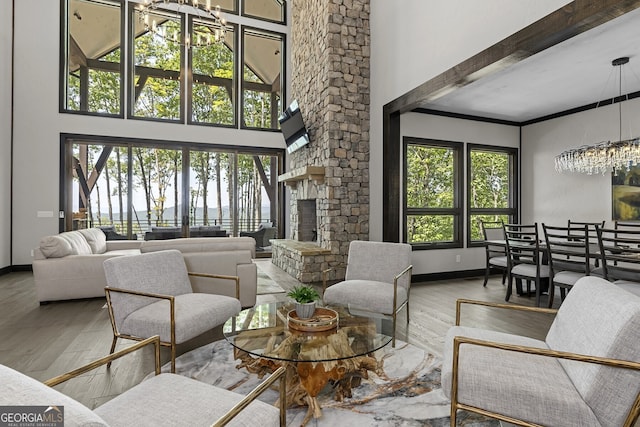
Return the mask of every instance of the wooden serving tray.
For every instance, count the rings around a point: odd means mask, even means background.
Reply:
[[[297,315],[295,310],[289,311],[287,315],[288,321],[288,327],[295,330],[307,332],[313,332],[326,331],[337,328],[339,322],[338,313],[331,309],[320,307],[316,307],[313,317],[306,319],[300,319]]]

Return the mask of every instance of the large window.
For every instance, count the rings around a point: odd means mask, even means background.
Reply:
[[[132,9],[134,26],[136,35],[132,42],[133,74],[132,84],[130,89],[132,106],[131,116],[171,120],[180,120],[182,116],[181,108],[182,60],[183,49],[181,47],[183,20],[177,19],[171,14],[158,11],[144,15],[137,9]],[[153,31],[146,30],[145,25],[149,26]]]
[[[404,143],[405,172],[404,177],[404,240],[419,249],[463,247],[463,222],[466,212],[466,241],[468,246],[480,245],[482,237],[480,225],[482,221],[493,221],[514,222],[517,217],[517,150],[512,148],[470,144],[466,144],[466,178],[463,174],[463,143],[406,137]],[[466,188],[466,203],[463,207],[463,193]]]
[[[406,164],[404,184],[405,192],[405,241],[419,247],[458,247],[462,245],[461,233],[462,229],[461,191],[462,163],[462,144],[460,143],[405,137],[404,142]]]
[[[285,45],[284,4],[277,2],[227,0],[218,2],[227,21],[223,31],[211,14],[201,13],[202,5],[195,9],[189,2],[177,4],[176,0],[154,1],[147,9],[139,2],[128,0],[63,0],[61,19],[63,52],[60,109],[64,112],[116,116],[131,118],[264,130],[279,130],[278,117],[283,107],[285,80]],[[251,28],[228,21],[237,18],[240,3],[245,13],[254,17]],[[260,20],[264,21],[271,29],[260,28]],[[125,58],[128,62],[128,72],[124,74]],[[281,27],[283,32],[274,32],[273,27]],[[128,37],[123,43],[124,27]],[[243,52],[241,59],[237,52]]]
[[[233,27],[228,26],[223,43],[207,44],[205,43],[190,49],[190,65],[193,72],[190,76],[191,97],[190,122],[195,123],[204,123],[226,125],[235,125],[236,90],[234,85],[235,77],[235,68],[236,34]],[[192,33],[199,34],[206,34],[211,32],[205,21],[192,20]]]
[[[468,230],[468,243],[472,245],[483,239],[480,223],[484,221],[501,221],[505,223],[514,222],[516,214],[516,199],[515,195],[517,171],[516,150],[508,148],[467,144],[467,160]]]
[[[242,109],[243,127],[261,129],[279,129],[278,116],[282,108],[282,93],[284,69],[283,57],[284,47],[284,35],[252,29],[246,29],[243,33],[243,54]]]
[[[63,80],[60,101],[60,111],[78,112],[111,116],[122,115],[121,103],[122,95],[122,87],[121,12],[120,2],[114,1],[69,0],[67,9],[63,16],[62,46],[65,46],[61,74]],[[99,35],[95,32],[99,28]]]
[[[243,231],[255,231],[260,224],[269,223],[277,228],[281,222],[281,187],[276,178],[282,171],[282,150],[260,150],[251,152],[211,146],[195,146],[177,143],[155,143],[109,139],[89,140],[85,138],[67,137],[62,167],[67,172],[63,197],[63,208],[65,212],[65,230],[102,227],[111,238],[156,239],[194,236],[209,237],[236,235]]]

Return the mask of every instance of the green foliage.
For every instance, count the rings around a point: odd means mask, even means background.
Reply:
[[[310,303],[321,298],[318,293],[313,287],[306,285],[299,285],[290,290],[287,294],[288,297],[293,298],[296,302],[304,304],[306,303]]]
[[[409,145],[407,152],[407,206],[419,208],[454,208],[454,153],[452,149],[417,145]]]
[[[454,208],[456,184],[455,161],[455,152],[453,148],[416,144],[410,144],[407,148],[407,174],[406,187],[407,207],[414,210],[445,209]],[[504,152],[485,150],[472,150],[470,154],[471,170],[470,180],[469,209],[505,209],[510,207],[509,193],[510,189],[510,155]],[[407,215],[407,240],[411,243],[424,243],[449,242],[453,240],[455,219],[454,214],[430,212],[421,214]],[[509,223],[507,215],[472,215],[470,232],[473,240],[482,240],[480,220],[502,220]]]

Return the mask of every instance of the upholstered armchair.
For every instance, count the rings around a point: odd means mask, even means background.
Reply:
[[[113,353],[118,338],[140,340],[159,334],[161,345],[171,348],[171,371],[175,372],[176,345],[183,343],[222,324],[231,317],[237,315],[241,309],[239,298],[239,282],[238,277],[196,273],[188,273],[182,254],[176,250],[167,250],[136,255],[112,258],[105,261],[104,266],[107,283],[105,290],[110,318],[114,335],[110,353]],[[193,293],[189,279],[189,275],[214,278],[228,279],[231,283],[235,282],[236,298],[222,295],[203,293]]]
[[[412,266],[411,261],[411,245],[402,243],[375,242],[367,241],[351,241],[349,248],[345,279],[327,288],[327,270],[323,276],[323,302],[328,305],[348,305],[350,309],[364,310],[380,314],[393,319],[393,340],[392,344],[395,348],[395,335],[397,314],[403,307],[407,307],[406,318],[409,323],[409,298]]]
[[[268,224],[261,223],[255,231],[240,231],[240,237],[252,237],[256,242],[256,250],[263,250],[263,248],[270,246],[270,240],[277,238],[277,228],[272,226]]]
[[[459,409],[486,415],[516,425],[581,426],[633,426],[640,416],[640,306],[640,298],[599,277],[587,276],[578,280],[566,297],[559,310],[458,299],[456,323],[446,334],[441,378],[444,394],[451,399],[451,426],[455,426],[457,413]],[[468,303],[497,309],[556,314],[555,318],[544,340],[470,327],[460,326],[460,308]]]
[[[54,411],[59,407],[63,407],[64,426],[148,426],[169,425],[255,426],[286,426],[285,389],[286,368],[282,367],[278,369],[246,396],[179,375],[160,372],[159,336],[154,336],[110,355],[42,383],[8,367],[0,365],[0,405],[23,406],[54,404],[58,407],[49,407]],[[53,387],[84,374],[148,345],[155,345],[155,375],[92,410],[71,397],[58,392]],[[280,409],[255,399],[273,384],[279,381]]]

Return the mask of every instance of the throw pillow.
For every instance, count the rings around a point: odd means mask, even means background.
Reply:
[[[78,231],[85,237],[87,242],[91,248],[93,254],[104,254],[107,250],[106,239],[106,235],[101,229],[95,228],[91,228],[89,229],[83,229]]]
[[[75,254],[75,253],[70,243],[65,239],[61,237],[56,235],[57,236],[48,236],[41,239],[40,244],[40,249],[44,256],[48,258],[58,258],[67,256]]]
[[[76,254],[81,255],[89,255],[93,253],[91,248],[87,242],[83,234],[78,231],[61,232],[58,236],[68,241]]]

